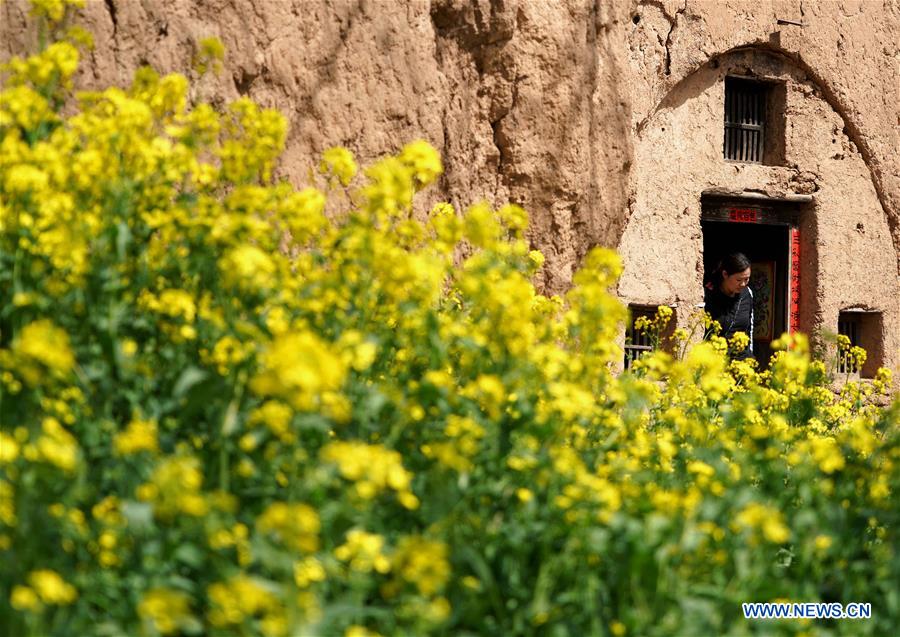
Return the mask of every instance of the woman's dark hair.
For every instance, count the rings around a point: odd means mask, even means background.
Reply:
[[[728,273],[729,275],[737,272],[741,272],[751,267],[751,261],[742,253],[738,252],[734,252],[722,258],[712,270],[709,274],[708,280],[718,282],[721,280],[721,274],[723,271]]]

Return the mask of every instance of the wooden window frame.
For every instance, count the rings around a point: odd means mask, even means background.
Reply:
[[[723,154],[726,160],[748,163],[762,163],[765,148],[767,88],[764,84],[740,78],[726,77],[725,82]]]

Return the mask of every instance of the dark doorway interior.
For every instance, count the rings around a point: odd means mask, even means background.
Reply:
[[[707,275],[726,254],[733,252],[743,252],[753,264],[761,264],[755,270],[751,279],[751,288],[754,294],[756,324],[754,343],[754,353],[762,368],[766,368],[771,354],[771,341],[788,330],[787,313],[790,225],[717,221],[705,219],[701,221],[703,236],[704,271]],[[759,323],[766,321],[769,329]]]

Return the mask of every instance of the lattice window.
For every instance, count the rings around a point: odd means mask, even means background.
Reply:
[[[626,330],[626,334],[624,350],[624,368],[628,370],[631,364],[647,352],[652,351],[652,346],[650,337],[646,332],[642,332],[635,329],[635,323],[639,317],[645,317],[652,319],[655,314],[655,308],[636,306],[629,306],[631,316],[631,320]]]
[[[866,350],[866,360],[860,369],[856,368],[855,362],[850,356],[842,355],[838,361],[838,371],[844,373],[858,374],[862,378],[872,378],[877,372],[878,368],[882,366],[884,357],[885,335],[883,314],[879,311],[875,311],[861,308],[848,308],[839,312],[838,321],[838,333],[845,336],[849,339],[851,347],[858,346]]]
[[[762,163],[766,143],[767,85],[760,82],[735,78],[725,78],[724,138],[724,159],[751,163]]]
[[[860,340],[861,314],[856,312],[842,312],[839,314],[838,327],[838,334],[846,336],[850,341],[851,347],[860,345]],[[855,373],[859,371],[856,367],[852,358],[851,358],[846,351],[840,353],[838,361],[838,371],[841,373]]]

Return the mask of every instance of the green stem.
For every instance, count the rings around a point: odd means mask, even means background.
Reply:
[[[219,472],[219,488],[228,493],[230,485],[230,457],[228,447],[233,430],[237,425],[237,419],[247,378],[246,372],[242,372],[238,377],[233,396],[226,409],[220,429],[221,437]]]
[[[39,21],[38,32],[38,47],[40,53],[45,50],[47,46],[47,27],[46,20],[42,19]]]
[[[228,442],[225,438],[220,447],[220,457],[219,468],[220,472],[219,479],[219,487],[222,492],[229,492],[230,480],[229,471],[229,456],[227,446]]]

